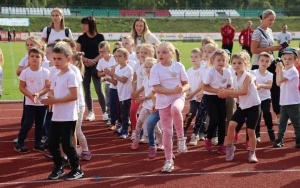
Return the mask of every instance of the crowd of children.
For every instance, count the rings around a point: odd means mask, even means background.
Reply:
[[[270,141],[274,142],[273,147],[282,147],[284,135],[288,119],[290,119],[295,129],[296,147],[300,149],[300,116],[299,73],[295,66],[298,62],[298,52],[293,49],[287,49],[282,52],[282,62],[276,63],[277,73],[276,83],[281,89],[280,98],[281,112],[278,136],[276,140],[270,109],[271,99],[270,90],[272,86],[273,76],[267,69],[272,62],[272,56],[265,52],[261,53],[258,58],[259,66],[258,70],[249,70],[251,58],[245,50],[232,55],[227,51],[219,48],[215,42],[208,38],[204,39],[201,48],[192,49],[190,57],[192,67],[186,71],[184,65],[180,62],[179,53],[171,42],[163,42],[157,45],[147,44],[135,45],[132,36],[124,36],[121,42],[116,43],[112,53],[108,41],[101,42],[98,47],[101,57],[97,65],[98,75],[105,88],[105,97],[109,129],[119,133],[119,137],[125,139],[131,134],[132,143],[130,147],[133,151],[139,149],[139,143],[149,143],[148,158],[155,159],[157,150],[163,150],[165,154],[165,161],[161,171],[166,172],[172,172],[174,167],[173,141],[177,140],[177,152],[187,152],[186,140],[190,136],[189,145],[197,145],[198,140],[204,140],[204,146],[206,150],[211,152],[216,144],[218,153],[225,156],[226,161],[233,161],[236,148],[234,144],[238,138],[241,127],[245,122],[247,134],[246,147],[249,151],[248,160],[252,163],[258,162],[255,151],[256,145],[260,140],[260,120],[263,115],[267,128]],[[71,39],[58,40],[45,46],[42,40],[35,37],[31,37],[26,40],[26,46],[28,53],[22,60],[17,71],[20,81],[19,89],[24,95],[24,109],[19,132],[14,149],[22,154],[30,151],[25,145],[27,135],[35,122],[35,141],[33,150],[39,151],[52,158],[54,163],[53,170],[48,178],[55,179],[64,176],[64,158],[70,162],[71,171],[64,177],[68,180],[80,179],[84,174],[79,163],[79,159],[90,160],[92,156],[88,146],[87,140],[82,130],[82,124],[85,107],[82,85],[84,68],[82,58],[84,54],[76,51],[76,43]],[[186,100],[190,103],[190,108],[184,119],[182,114]],[[187,134],[194,117],[196,117],[191,136]],[[76,149],[78,142],[82,150]],[[1,66],[4,59],[1,55]]]

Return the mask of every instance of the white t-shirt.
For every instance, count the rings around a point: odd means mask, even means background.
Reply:
[[[298,87],[299,87],[299,74],[296,68],[293,66],[292,68],[283,71],[283,77],[287,79],[289,79],[288,80],[280,84],[280,105],[285,105],[300,104],[300,95]]]
[[[53,43],[55,40],[60,39],[62,40],[63,39],[67,38],[66,34],[64,29],[63,29],[59,31],[58,32],[53,29],[51,29],[51,31],[49,35],[48,41],[48,45],[49,43]],[[42,38],[47,38],[47,27],[45,27],[42,32]],[[68,38],[73,38],[73,36],[71,31],[69,28],[69,34]]]
[[[135,64],[136,66],[136,61],[132,60],[128,60],[128,64],[133,70],[134,68]]]
[[[115,74],[116,74],[121,77],[125,77],[128,78],[126,82],[124,83],[117,81],[117,88],[119,99],[119,101],[124,101],[131,98],[132,87],[133,73],[133,69],[127,64],[125,67],[121,68],[119,67],[121,66],[117,66],[115,70]]]
[[[37,93],[42,90],[45,86],[45,81],[48,80],[49,80],[49,70],[46,69],[42,67],[37,71],[32,71],[30,67],[28,67],[22,71],[19,77],[19,79],[25,82],[26,83],[26,87],[25,88],[28,92],[32,94]],[[29,97],[25,96],[25,105],[42,106],[41,100],[46,98],[47,96],[45,95],[41,95],[37,100],[35,104]]]
[[[144,95],[145,97],[149,96],[152,92],[152,87],[150,87],[149,82],[150,84],[150,80],[149,77],[145,77],[142,84],[144,88]],[[153,105],[153,103],[152,99],[147,99],[149,100],[145,100],[142,105],[145,108],[149,110],[151,110]]]
[[[259,73],[259,69],[255,69],[257,70],[253,70],[249,72],[252,73],[256,78],[257,85],[258,84],[265,84],[270,81],[273,81],[273,74],[268,71],[267,70],[267,75],[263,76]],[[261,101],[263,101],[267,99],[271,99],[271,94],[270,89],[259,88],[261,89],[257,90]]]
[[[163,66],[160,62],[152,66],[150,73],[150,86],[160,85],[165,88],[169,89],[173,89],[177,86],[182,85],[182,81],[188,81],[188,77],[183,64],[182,64],[178,62],[172,62],[171,66],[167,67]],[[184,102],[185,95],[184,93],[174,94],[167,94],[169,95],[157,93],[156,96],[156,109],[163,109],[167,107],[176,99],[181,98]]]
[[[187,71],[188,78],[190,87],[190,92],[194,92],[199,86],[201,83],[204,73],[204,69],[206,68],[201,66],[197,69],[193,69],[193,67],[189,68]],[[195,94],[190,100],[193,101],[191,100],[196,100],[197,96]]]
[[[238,96],[239,107],[243,110],[260,104],[261,102],[260,98],[259,98],[258,94],[254,81],[255,80],[254,76],[250,73],[245,71],[238,81],[237,79],[237,75],[234,76],[233,81],[233,87],[235,90],[239,90],[243,88],[244,81],[247,75],[251,76],[251,82],[248,88],[248,91],[246,95],[242,95]]]
[[[206,68],[207,62],[208,61],[202,60],[201,59],[200,66],[201,66],[205,68]]]
[[[280,32],[279,34],[278,32],[277,39],[281,45],[283,43],[286,41],[288,42],[289,41],[292,39],[292,36],[290,32],[285,32],[287,33]]]
[[[216,70],[214,66],[206,69],[205,74],[202,81],[205,84],[207,84],[211,87],[215,89],[222,88],[226,88],[230,85],[232,85],[232,79],[231,74],[228,69],[224,68],[223,69],[223,75],[222,75]],[[213,93],[205,91],[202,93],[209,95],[218,95],[215,93]]]
[[[101,72],[102,72],[107,69],[111,69],[111,67],[112,67],[116,64],[114,56],[111,55],[109,59],[109,61],[107,61],[103,58],[99,59],[98,63],[96,67],[97,70]],[[110,78],[110,76],[106,75],[105,74],[104,78]],[[109,82],[107,81],[105,81],[105,84],[109,84]]]
[[[136,74],[137,78],[137,84],[136,82],[137,87],[136,88],[137,90],[142,87],[142,85],[144,78],[145,73],[144,72],[144,64],[138,63],[136,63],[133,69],[135,74]]]
[[[76,75],[77,80],[79,85],[78,90],[78,98],[77,100],[78,114],[80,110],[79,108],[83,106],[85,106],[85,100],[84,96],[82,83],[83,79],[81,74],[79,68],[75,66],[72,64],[70,64],[70,68]]]
[[[54,98],[62,98],[70,94],[70,88],[78,88],[78,83],[75,72],[71,70],[70,70],[62,75],[59,75],[60,72],[56,73],[52,78],[51,83],[51,90],[53,90],[54,94]],[[56,121],[60,122],[67,121],[76,121],[78,118],[77,104],[77,100],[76,100],[68,102],[54,104],[52,109],[53,113],[52,117],[52,121]]]
[[[138,62],[138,60],[136,56],[136,52],[133,51],[129,56],[129,60],[134,60],[132,61]]]
[[[155,43],[160,44],[160,42],[158,38],[152,33],[150,33],[146,35],[145,38],[147,44],[151,44]],[[137,42],[136,46],[140,45],[142,44],[141,39],[139,36],[136,41],[137,41],[136,44]]]

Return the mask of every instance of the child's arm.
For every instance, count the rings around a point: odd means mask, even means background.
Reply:
[[[283,77],[283,66],[281,62],[278,62],[276,65],[277,72],[276,77],[276,82],[277,86],[280,86],[280,84],[288,80],[288,79]]]
[[[247,75],[246,76],[246,77],[243,83],[243,87],[241,89],[235,90],[226,89],[222,89],[218,92],[218,96],[221,98],[226,98],[228,97],[237,98],[238,96],[245,95],[248,93],[248,89],[250,85],[251,81],[251,76]]]
[[[134,73],[132,83],[132,94],[136,91],[137,87],[137,76],[135,72]]]
[[[45,84],[44,88],[37,93],[34,94],[36,99],[41,96],[47,94],[45,93],[49,92],[49,87],[48,86],[50,82],[48,79],[46,81],[45,79]]]
[[[34,99],[34,94],[33,94],[26,90],[26,82],[22,80],[20,80],[19,85],[19,89],[22,93],[33,101],[35,102]]]
[[[124,83],[129,79],[127,77],[123,76],[122,77],[117,75],[114,70],[105,70],[105,73],[112,77],[116,80],[122,82],[120,83]],[[113,83],[115,82],[111,82],[115,85],[117,85]]]
[[[20,76],[21,72],[28,67],[29,67],[29,63],[28,65],[24,67],[22,66],[18,66],[17,71],[16,72],[17,76]]]
[[[178,85],[173,89],[168,89],[163,87],[159,84],[160,85],[155,85],[153,86],[154,90],[156,93],[165,94],[177,94],[182,93],[188,90],[189,88],[189,86],[188,81],[182,81],[182,86]]]
[[[41,102],[46,105],[50,105],[60,103],[66,103],[72,101],[77,100],[78,96],[78,88],[76,87],[71,87],[70,89],[69,87],[70,94],[64,97],[60,98],[58,98],[50,97],[50,94],[49,97],[50,98],[45,99],[44,98]]]
[[[273,81],[269,80],[270,81],[266,81],[268,82],[264,84],[257,84],[257,89],[263,88],[264,89],[271,89],[272,87],[272,85]]]
[[[104,71],[98,71],[97,75],[99,76],[97,77],[101,77],[100,78],[105,76],[106,75]]]
[[[207,92],[214,93],[218,93],[220,89],[216,89],[211,87],[209,84],[204,84],[204,82],[202,86],[203,86],[203,90]]]
[[[139,97],[139,94],[143,92],[144,90],[144,86],[142,86],[142,87],[134,92],[133,91],[132,97],[135,98]]]

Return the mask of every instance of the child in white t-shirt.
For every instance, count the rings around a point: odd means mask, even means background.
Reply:
[[[287,49],[282,52],[282,58],[284,65],[279,61],[276,66],[277,70],[276,84],[280,87],[280,115],[281,113],[279,126],[278,137],[275,141],[273,147],[278,148],[282,147],[284,143],[283,140],[287,125],[289,117],[294,128],[296,139],[296,148],[300,148],[300,112],[299,114],[300,108],[300,95],[298,87],[299,85],[299,73],[294,65],[298,60],[298,54],[296,50],[292,49]]]
[[[43,133],[43,127],[45,119],[46,113],[47,108],[40,101],[45,98],[48,90],[46,86],[49,84],[49,70],[41,67],[41,65],[44,56],[44,52],[38,49],[33,48],[29,50],[28,55],[29,67],[23,69],[19,77],[20,81],[20,90],[25,96],[24,117],[21,128],[18,135],[18,140],[16,145],[14,149],[21,153],[26,153],[30,151],[25,147],[24,142],[30,129],[31,129],[35,122],[35,136],[34,151],[44,152],[44,147],[41,142],[42,137]]]
[[[71,170],[65,177],[66,180],[73,180],[82,178],[84,174],[79,164],[79,159],[73,143],[76,125],[76,121],[78,120],[78,109],[77,107],[78,91],[79,84],[75,73],[69,68],[69,62],[71,62],[73,53],[71,47],[65,42],[58,42],[53,49],[53,58],[56,68],[61,70],[52,77],[50,91],[47,99],[42,100],[42,103],[48,105],[52,105],[53,112],[50,136],[49,139],[49,146],[50,152],[53,157],[54,164],[52,173],[48,177],[48,179],[55,180],[65,175],[64,174],[62,163],[61,153],[59,148],[61,143],[64,152],[67,156],[70,162]]]
[[[120,48],[115,51],[114,55],[116,61],[119,65],[111,70],[107,69],[104,72],[110,76],[111,76],[111,78],[107,80],[117,86],[117,90],[118,94],[120,107],[122,123],[122,127],[121,131],[119,135],[120,138],[127,138],[128,134],[129,116],[131,100],[132,85],[133,73],[133,69],[127,64],[129,56],[129,52],[124,48]]]
[[[185,101],[185,93],[189,88],[188,78],[184,67],[181,63],[173,61],[173,57],[176,55],[178,61],[180,61],[178,52],[175,48],[172,43],[167,42],[163,42],[158,45],[157,51],[157,55],[158,63],[152,67],[150,74],[150,86],[153,86],[154,90],[156,94],[156,103],[155,105],[159,112],[161,123],[163,130],[163,140],[165,155],[166,160],[162,169],[163,172],[170,172],[174,169],[172,136],[173,138],[173,124],[176,130],[178,147],[178,152],[187,152],[186,141],[186,137],[184,137],[182,111],[184,107]]]

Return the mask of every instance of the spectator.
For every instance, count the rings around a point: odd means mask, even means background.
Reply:
[[[292,38],[292,36],[290,32],[287,32],[287,26],[288,28],[287,24],[283,24],[282,27],[282,31],[280,33],[279,32],[277,36],[278,44],[284,44],[282,43],[287,42],[289,45]],[[282,53],[285,48],[282,48],[278,53],[278,57],[281,57]]]
[[[16,40],[16,32],[14,28],[13,29],[13,37],[14,43]]]
[[[241,31],[240,35],[239,36],[239,42],[241,46],[242,44],[242,49],[247,51],[252,59],[252,55],[251,50],[250,48],[251,44],[252,35],[254,31],[252,28],[252,21],[248,20],[250,21],[247,21],[247,24],[245,29]]]
[[[222,43],[222,49],[226,49],[230,51],[230,53],[232,53],[233,45],[233,41],[235,34],[235,29],[231,24],[231,19],[229,18],[227,18],[224,26],[221,27]]]
[[[7,35],[8,39],[8,42],[10,42],[12,36],[11,35],[10,29],[9,27],[7,33],[8,37]]]

